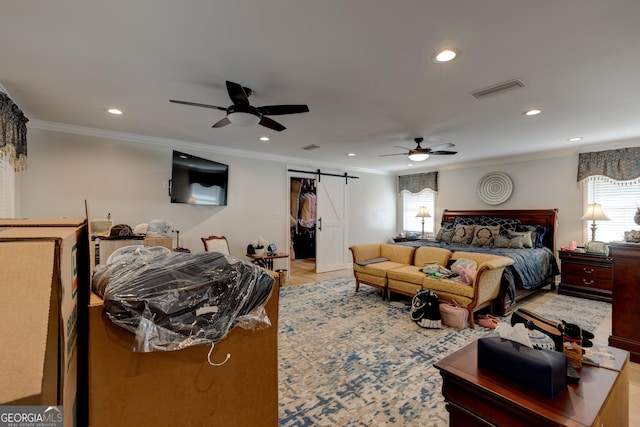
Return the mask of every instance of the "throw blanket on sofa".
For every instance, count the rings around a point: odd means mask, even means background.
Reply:
[[[445,248],[453,252],[457,251],[478,252],[509,257],[514,260],[514,264],[505,268],[502,280],[502,286],[506,288],[509,297],[513,301],[515,297],[516,287],[527,289],[536,289],[545,286],[548,282],[548,278],[559,274],[559,268],[554,255],[550,249],[546,248],[536,248],[514,249],[475,246],[433,241],[431,242],[419,241],[421,242],[399,242],[398,244],[417,247],[422,246],[433,246]]]

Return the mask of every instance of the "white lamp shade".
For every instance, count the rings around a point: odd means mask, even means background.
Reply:
[[[412,153],[408,156],[410,160],[417,162],[423,161],[429,158],[429,154],[425,153]]]
[[[428,211],[426,206],[421,206],[416,216],[417,217],[431,217],[431,216]]]
[[[239,111],[235,111],[237,112],[232,112],[227,115],[227,117],[231,123],[241,126],[252,126],[257,125],[260,121],[260,117],[256,115]]]
[[[610,220],[606,215],[603,210],[601,204],[593,203],[588,205],[587,209],[584,214],[580,219],[583,220],[590,220],[597,221],[606,220]]]

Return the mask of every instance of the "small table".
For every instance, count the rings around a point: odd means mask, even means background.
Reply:
[[[548,398],[496,373],[478,368],[477,363],[477,340],[434,364],[443,377],[443,386],[442,390],[450,417],[450,426],[593,426],[627,426],[629,417],[629,372],[628,368],[629,352],[612,347],[606,347],[615,357],[615,365],[612,369],[585,365],[578,370],[581,378],[578,384],[571,384],[553,399]]]
[[[256,254],[247,254],[246,256],[252,259],[252,262],[260,266],[269,270],[273,270],[273,260],[280,258],[287,258],[290,254],[282,253],[265,253],[260,255]]]

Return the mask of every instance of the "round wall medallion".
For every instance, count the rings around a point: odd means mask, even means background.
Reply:
[[[485,175],[479,180],[477,189],[480,199],[486,203],[492,205],[498,205],[508,200],[512,193],[513,185],[511,178],[507,174],[499,172],[493,172]]]

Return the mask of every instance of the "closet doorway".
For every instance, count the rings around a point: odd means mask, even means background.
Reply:
[[[347,268],[350,264],[350,259],[346,245],[346,208],[347,186],[344,178],[332,176],[297,173],[289,177],[290,195],[290,252],[292,261],[298,260],[315,261],[315,273],[320,273]]]

